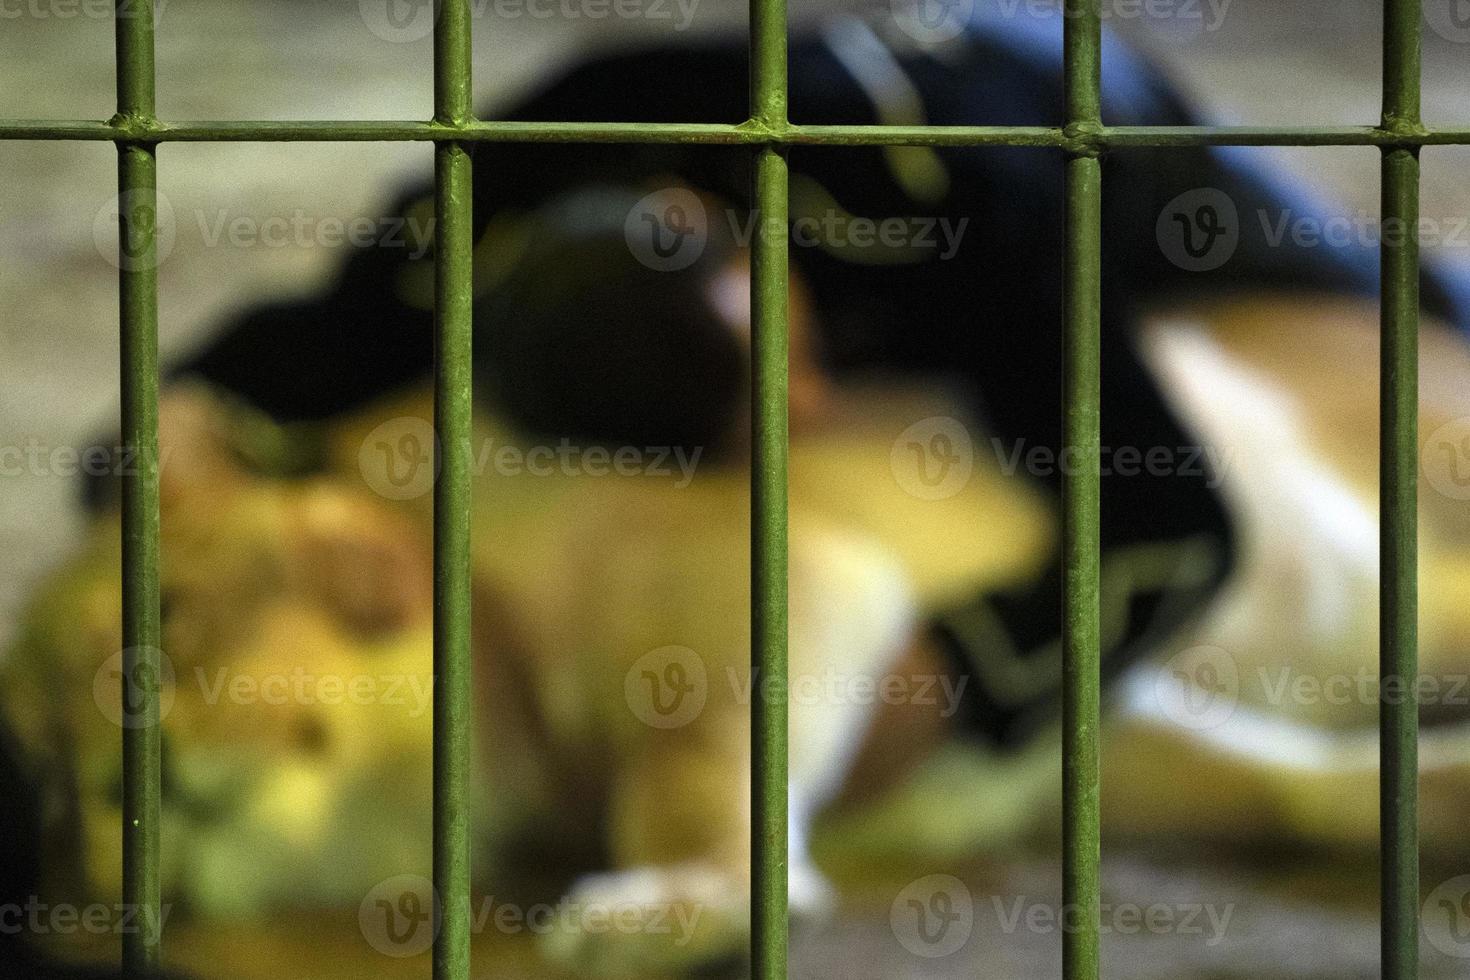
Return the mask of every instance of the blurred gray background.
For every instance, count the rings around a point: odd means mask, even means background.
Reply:
[[[115,151],[107,143],[3,142],[0,156],[0,446],[83,447],[116,418],[116,272],[109,259],[114,244]],[[198,344],[228,311],[263,296],[309,292],[327,278],[343,252],[312,242],[232,244],[215,236],[222,221],[304,215],[308,222],[382,214],[400,184],[432,173],[427,144],[168,144],[160,152],[160,187],[178,216],[176,240],[159,269],[161,346],[165,359]],[[431,40],[388,40],[373,30],[373,0],[160,0],[157,29],[158,113],[162,119],[426,119],[432,99]],[[1214,121],[1263,124],[1374,124],[1379,106],[1380,6],[1363,0],[1267,2],[1244,0],[1162,0],[1173,16],[1148,16],[1141,1],[1111,0],[1111,26],[1150,52]],[[4,0],[0,5],[0,114],[7,118],[104,119],[114,111],[113,27],[105,0]],[[559,64],[595,47],[673,41],[696,32],[745,30],[745,6],[726,0],[667,0],[668,19],[497,16],[492,2],[475,21],[475,85],[479,107],[502,105]],[[0,468],[0,634],[4,636],[30,580],[60,555],[78,526],[68,475],[11,465]],[[1377,213],[1377,152],[1351,149],[1254,150],[1343,199],[1347,209]],[[1470,123],[1470,30],[1426,29],[1425,114],[1428,121]],[[1470,214],[1470,182],[1461,178],[1470,155],[1460,148],[1428,148],[1424,154],[1423,213],[1451,223]],[[886,16],[887,6],[792,0],[796,30],[843,10]],[[1425,0],[1431,25],[1453,25],[1448,0]],[[1446,251],[1470,252],[1470,233],[1461,233]]]
[[[110,206],[115,190],[114,149],[106,143],[7,143],[0,150],[0,447],[82,447],[114,425],[117,402],[117,293]],[[173,248],[160,268],[161,344],[166,359],[202,342],[226,312],[265,296],[305,293],[321,285],[345,253],[315,244],[214,245],[200,222],[303,214],[312,220],[382,214],[400,184],[430,174],[432,153],[426,144],[167,144],[160,152],[160,186],[180,219]],[[391,41],[374,32],[357,0],[166,0],[158,20],[158,108],[161,119],[427,118],[432,96],[431,41]],[[1200,0],[1205,24],[1161,17],[1112,18],[1113,27],[1153,54],[1213,121],[1264,124],[1373,124],[1379,115],[1380,5],[1362,0],[1237,0],[1227,5]],[[1378,970],[1374,880],[1295,879],[1287,889],[1268,879],[1248,881],[1113,862],[1109,886],[1120,901],[1208,891],[1240,906],[1228,958],[1211,948],[1117,936],[1108,940],[1109,971],[1139,977],[1370,977]],[[2,0],[0,12],[0,115],[9,118],[107,118],[114,109],[111,5],[94,0]],[[479,16],[475,23],[475,82],[480,107],[508,102],[541,74],[595,46],[674,41],[690,32],[745,30],[745,6],[730,0],[694,0],[693,19],[683,32],[677,3],[670,21]],[[0,639],[7,638],[29,583],[64,556],[80,528],[73,479],[60,472],[14,472],[0,473]],[[883,909],[872,918],[840,922],[797,945],[796,976],[1032,976],[1057,972],[1055,936],[1011,937],[1005,954],[977,964],[956,957],[921,971],[887,944],[864,940],[887,931]],[[1448,0],[1425,0],[1433,28],[1426,30],[1425,115],[1429,122],[1470,124],[1470,28],[1457,32]],[[1257,150],[1354,211],[1377,212],[1377,152],[1369,149]],[[1451,223],[1470,214],[1469,152],[1433,147],[1424,152],[1423,214]],[[884,16],[887,9],[793,0],[793,22],[798,29],[844,8]],[[1470,976],[1470,962],[1428,958],[1425,976]],[[1445,247],[1447,261],[1466,262],[1470,232]],[[1053,885],[1049,876],[1020,886],[1040,896]],[[859,961],[837,973],[832,964]]]

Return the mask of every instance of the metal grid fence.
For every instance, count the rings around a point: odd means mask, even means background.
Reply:
[[[786,223],[789,145],[1010,146],[1059,149],[1066,154],[1065,451],[1091,463],[1073,470],[1064,482],[1064,899],[1080,926],[1064,933],[1064,977],[1079,980],[1099,977],[1099,356],[1101,155],[1109,148],[1131,146],[1376,146],[1382,148],[1382,223],[1417,228],[1420,146],[1470,144],[1470,128],[1425,128],[1420,115],[1421,1],[1384,0],[1383,119],[1375,127],[1107,127],[1100,116],[1101,0],[1065,0],[1065,127],[798,125],[787,120],[787,0],[750,0],[751,116],[741,125],[481,121],[472,116],[469,0],[436,0],[432,121],[164,122],[155,118],[153,0],[115,0],[118,113],[108,121],[0,120],[0,140],[112,140],[119,150],[122,440],[140,463],[122,482],[124,696],[143,711],[123,733],[123,897],[146,925],[124,936],[123,972],[143,976],[159,963],[160,741],[157,688],[137,681],[157,674],[160,648],[157,305],[155,225],[157,145],[173,141],[432,141],[435,145],[435,421],[441,458],[434,493],[433,882],[443,910],[432,953],[435,980],[463,980],[470,975],[469,755],[470,717],[469,585],[472,249],[470,141],[746,144],[753,148],[755,205],[766,219]],[[753,243],[752,661],[761,694],[753,701],[752,960],[755,980],[780,980],[787,975],[786,669],[787,615],[787,240],[756,235]],[[1386,691],[1417,674],[1416,502],[1419,251],[1415,235],[1382,235],[1380,475],[1381,489],[1380,679]],[[1382,976],[1387,980],[1415,978],[1418,964],[1417,709],[1412,700],[1381,697]]]

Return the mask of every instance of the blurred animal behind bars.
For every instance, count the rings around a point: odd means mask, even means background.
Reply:
[[[748,596],[744,412],[749,332],[739,228],[748,215],[746,150],[708,147],[510,147],[477,148],[476,340],[481,442],[531,459],[538,446],[661,449],[690,463],[687,481],[484,469],[476,489],[479,882],[500,894],[569,892],[584,905],[676,910],[687,934],[552,932],[545,953],[578,969],[642,974],[738,954],[748,892]],[[891,710],[820,696],[793,706],[792,893],[796,913],[820,913],[831,889],[803,847],[819,815],[868,848],[946,855],[1010,845],[1051,822],[1056,684],[1055,475],[1006,473],[1007,452],[1058,448],[1061,166],[1046,150],[793,149],[793,217],[942,218],[962,228],[953,252],[849,248],[829,239],[794,249],[791,569],[793,677],[928,678],[944,697]],[[355,906],[378,882],[427,867],[427,722],[428,552],[422,470],[388,468],[424,459],[432,259],[367,248],[320,299],[251,311],[181,369],[165,409],[164,581],[169,662],[164,844],[169,893],[185,913],[236,917],[310,906]],[[1181,193],[1210,186],[1247,211],[1282,206],[1287,193],[1224,152],[1117,152],[1106,164],[1105,445],[1214,448],[1225,467],[1105,480],[1107,675],[1205,640],[1227,648],[1240,672],[1286,661],[1315,674],[1373,664],[1374,557],[1361,536],[1372,509],[1372,446],[1350,436],[1373,427],[1370,370],[1372,251],[1240,248],[1218,280],[1189,275],[1160,251],[1152,218]],[[1269,703],[1247,705],[1216,727],[1189,726],[1160,708],[1158,676],[1145,666],[1117,685],[1107,778],[1114,835],[1306,840],[1367,850],[1376,838],[1371,704],[1321,717]],[[47,887],[68,894],[116,893],[118,751],[108,694],[84,698],[117,645],[116,518],[103,508],[91,544],[39,599],[7,668],[6,705],[45,805]],[[1057,123],[1060,114],[1058,33],[974,29],[941,49],[907,48],[853,20],[793,44],[793,117],[803,122]],[[710,43],[606,58],[575,69],[510,114],[513,119],[740,121],[746,100],[743,45]],[[1451,596],[1463,574],[1464,504],[1426,495],[1426,667],[1461,665],[1466,627]],[[638,262],[624,224],[650,211],[647,197],[696,203],[706,217],[703,253],[677,274]],[[1192,120],[1158,77],[1121,46],[1108,47],[1108,122],[1181,126]],[[1426,845],[1456,852],[1455,814],[1467,788],[1461,732],[1453,726],[1426,733]],[[933,444],[933,426],[974,450],[969,479],[949,497],[906,486],[894,456]],[[1467,414],[1458,393],[1470,372],[1458,337],[1430,330],[1425,431]],[[263,696],[272,680],[302,673],[380,684],[351,710],[292,694],[275,705]],[[1427,278],[1426,305],[1463,324],[1454,283]],[[703,673],[698,711],[656,699]],[[925,820],[939,806],[972,811],[968,821]],[[923,794],[938,782],[961,796],[936,804]],[[1158,785],[1162,766],[1190,789]],[[429,206],[417,189],[402,210]]]

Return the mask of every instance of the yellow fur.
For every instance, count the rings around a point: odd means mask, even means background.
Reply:
[[[688,941],[554,932],[541,939],[544,954],[567,965],[644,975],[740,947],[746,928],[749,780],[748,471],[741,460],[700,460],[686,486],[671,478],[506,474],[493,463],[493,448],[533,444],[493,418],[478,419],[476,445],[493,447],[475,484],[478,877],[495,883],[500,855],[525,841],[600,842],[613,867],[572,884],[577,901],[698,911]],[[297,478],[242,463],[237,412],[207,392],[185,391],[166,399],[163,535],[166,651],[176,673],[164,729],[173,789],[163,828],[167,896],[206,916],[246,917],[284,906],[352,907],[382,879],[428,872],[429,717],[407,704],[210,699],[219,675],[248,687],[304,669],[323,676],[429,680],[428,494],[393,501],[374,494],[363,470],[363,445],[386,421],[430,417],[423,392],[391,400],[315,433],[275,432],[267,439],[294,459],[293,439],[321,448],[326,466]],[[1374,704],[1273,703],[1255,677],[1283,664],[1314,677],[1376,667],[1375,453],[1374,313],[1357,305],[1273,300],[1160,316],[1148,334],[1150,355],[1183,416],[1226,455],[1223,489],[1241,525],[1241,570],[1205,618],[1158,657],[1203,644],[1224,649],[1244,681],[1228,720],[1193,729],[1159,707],[1167,667],[1145,667],[1123,683],[1105,734],[1106,829],[1116,838],[1168,835],[1237,842],[1293,840],[1368,850],[1376,840]],[[792,678],[883,674],[894,666],[922,615],[980,590],[1020,584],[1036,574],[1057,534],[1053,512],[1025,476],[1006,475],[983,433],[943,394],[877,388],[837,393],[824,420],[796,431],[791,455],[790,606]],[[118,647],[117,519],[108,515],[37,598],[5,666],[0,696],[50,794],[52,887],[69,895],[118,893],[118,729],[92,694],[98,671]],[[1013,760],[953,748],[899,793],[839,825],[849,846],[951,853],[1004,846],[1052,820],[1056,744],[1046,739]],[[793,909],[818,915],[830,890],[807,852],[807,829],[841,784],[873,709],[843,698],[792,704]],[[1444,674],[1470,669],[1470,511],[1429,487],[1421,490],[1422,633],[1424,670]],[[1447,727],[1424,740],[1424,830],[1429,849],[1463,850],[1459,818],[1470,789],[1470,739]],[[895,445],[913,424],[948,418],[967,438],[974,472],[955,494],[926,500],[895,471]],[[1470,362],[1458,340],[1425,330],[1423,433],[1470,414]],[[671,662],[703,672],[701,707],[673,725],[645,704]]]

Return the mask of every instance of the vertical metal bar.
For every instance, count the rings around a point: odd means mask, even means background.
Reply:
[[[1066,980],[1095,980],[1099,975],[1099,879],[1100,845],[1099,767],[1100,663],[1099,638],[1100,418],[1100,235],[1101,167],[1095,143],[1087,138],[1100,132],[1100,17],[1098,0],[1067,0],[1064,34],[1067,133],[1077,141],[1066,160],[1064,387],[1064,457],[1071,461],[1064,480],[1063,741],[1063,903],[1072,919],[1063,936],[1063,972]]]
[[[156,158],[153,144],[118,142],[121,440],[134,465],[121,474],[122,538],[123,736],[123,902],[133,912],[136,928],[123,934],[122,958],[125,977],[147,976],[158,966],[161,922],[159,839],[161,768],[159,719],[160,631],[158,562],[159,548],[158,412],[156,233]],[[151,121],[155,111],[153,11],[151,0],[117,0],[115,9],[118,121]]]
[[[1380,551],[1380,787],[1382,976],[1387,980],[1412,980],[1418,973],[1419,887],[1417,807],[1418,725],[1417,678],[1417,468],[1418,464],[1419,162],[1417,145],[1385,146],[1382,160],[1381,215]],[[1421,51],[1420,0],[1386,0],[1384,19],[1383,127],[1410,136],[1422,131],[1420,112]]]
[[[470,973],[470,888],[469,749],[471,734],[470,594],[472,267],[472,170],[467,144],[457,141],[436,143],[434,373],[437,474],[434,486],[434,540],[433,875],[441,912],[433,948],[433,977],[437,980],[468,980]],[[470,121],[472,110],[470,9],[467,0],[437,0],[434,42],[436,123],[455,127]]]
[[[786,980],[788,956],[787,569],[788,369],[788,170],[784,147],[767,143],[754,149],[754,200],[758,221],[752,247],[753,390],[752,395],[752,671],[758,682],[752,708],[752,980]],[[766,131],[779,131],[787,125],[787,17],[785,0],[751,0],[751,96],[753,121]]]

